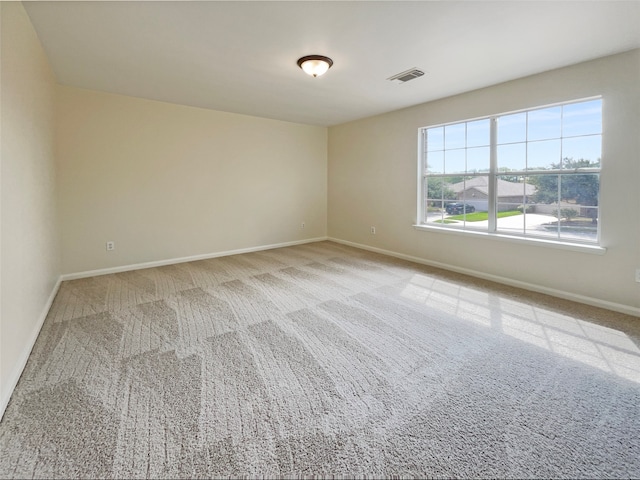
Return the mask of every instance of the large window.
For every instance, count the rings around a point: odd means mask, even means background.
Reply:
[[[544,239],[561,242],[598,244],[599,238],[599,193],[602,129],[602,100],[597,98],[420,129],[420,167],[419,216],[421,225]]]

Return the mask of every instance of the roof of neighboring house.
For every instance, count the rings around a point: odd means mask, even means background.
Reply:
[[[498,178],[497,181],[497,194],[498,198],[503,197],[512,197],[525,194],[528,195],[532,195],[536,193],[536,188],[534,185],[528,184],[505,181]],[[488,176],[480,176],[461,182],[450,185],[450,188],[456,193],[471,189],[475,189],[488,196]]]

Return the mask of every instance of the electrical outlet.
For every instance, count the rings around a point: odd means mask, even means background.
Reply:
[[[305,222],[302,222],[301,225],[301,227],[299,228],[304,229],[305,227]]]
[[[106,250],[109,251],[115,250],[115,242],[113,241],[107,241],[106,244]]]
[[[640,268],[637,268],[635,274],[635,281],[639,283],[640,283]]]
[[[370,231],[371,234],[376,234],[376,228],[375,226],[371,226]]]

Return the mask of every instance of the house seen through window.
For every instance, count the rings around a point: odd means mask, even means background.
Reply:
[[[536,237],[563,242],[599,243],[599,191],[601,160],[602,120],[602,100],[598,98],[538,108],[530,110],[420,129],[421,151],[421,186],[419,194],[419,216],[421,225],[529,237]]]

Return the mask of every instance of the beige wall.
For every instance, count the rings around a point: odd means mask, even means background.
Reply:
[[[0,415],[8,401],[8,397],[18,379],[37,333],[59,276],[59,249],[56,225],[54,162],[53,153],[53,122],[55,79],[21,2],[1,2],[1,73],[0,77],[1,165],[1,212],[0,297],[1,309],[0,332]]]
[[[56,151],[62,245],[63,273],[73,273],[275,244],[326,236],[327,156],[327,129],[171,104],[62,86],[58,89]],[[115,241],[116,249],[110,253],[105,250],[105,241]]]
[[[406,109],[329,128],[329,157],[328,232],[331,237],[504,278],[636,308],[640,307],[640,283],[634,282],[634,270],[640,267],[640,83],[640,50],[625,53],[557,70]],[[538,246],[532,246],[481,238],[414,230],[412,226],[416,221],[417,132],[419,127],[471,118],[586,97],[603,95],[603,171],[601,175],[601,213],[602,243],[608,250],[603,256]],[[376,236],[369,234],[370,225],[378,227]]]

